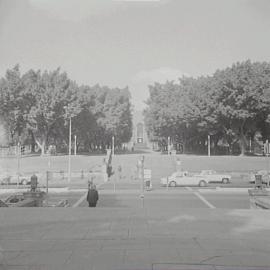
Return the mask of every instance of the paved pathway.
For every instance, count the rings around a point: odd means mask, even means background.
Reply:
[[[270,266],[270,212],[254,210],[227,210],[203,208],[199,209],[170,209],[158,208],[152,209],[137,207],[117,208],[105,207],[101,208],[23,208],[0,209],[0,244],[2,251],[2,269],[66,269],[89,269],[95,270],[118,269],[137,270],[164,269],[168,270],[175,269],[199,269],[197,268],[182,268],[186,264],[237,266],[244,268],[248,266],[265,267]]]

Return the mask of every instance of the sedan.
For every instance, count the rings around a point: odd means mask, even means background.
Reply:
[[[230,182],[231,178],[231,176],[226,174],[218,174],[216,171],[212,170],[202,170],[200,174],[196,175],[197,176],[201,176],[205,178],[209,182],[221,182],[225,184],[228,184]]]
[[[21,185],[26,185],[30,184],[30,177],[23,174],[19,174],[19,177],[18,174],[11,174],[5,173],[0,176],[0,184],[3,185],[13,185],[17,184],[17,182]]]
[[[194,185],[202,187],[207,186],[208,182],[207,179],[202,176],[189,176],[187,172],[176,172],[171,175],[171,176],[163,178],[161,178],[161,185],[164,186],[176,187],[177,186],[187,186]]]

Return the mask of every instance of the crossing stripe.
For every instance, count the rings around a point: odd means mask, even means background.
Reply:
[[[86,198],[88,191],[82,195],[76,203],[72,205],[72,208],[75,208],[79,206]]]
[[[189,191],[190,191],[196,196],[205,204],[210,208],[213,209],[217,208],[208,201],[199,193],[195,191],[192,190],[192,188],[188,187],[185,188]]]

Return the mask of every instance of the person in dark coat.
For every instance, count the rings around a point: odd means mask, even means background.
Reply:
[[[37,188],[38,183],[38,179],[35,173],[31,176],[30,180],[31,182],[31,192],[35,192]]]
[[[97,202],[99,198],[98,191],[96,189],[95,185],[90,185],[89,190],[88,188],[87,200],[90,208],[91,207],[96,207]]]

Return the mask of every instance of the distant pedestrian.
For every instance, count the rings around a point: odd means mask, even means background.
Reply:
[[[120,164],[118,167],[118,177],[120,181],[122,178],[122,167]]]
[[[38,179],[35,173],[31,176],[30,183],[31,181],[31,192],[35,192],[37,188],[38,183]]]
[[[89,206],[90,207],[96,207],[97,202],[99,198],[98,191],[96,190],[96,186],[92,184],[92,186],[91,184],[88,190],[87,199]]]

